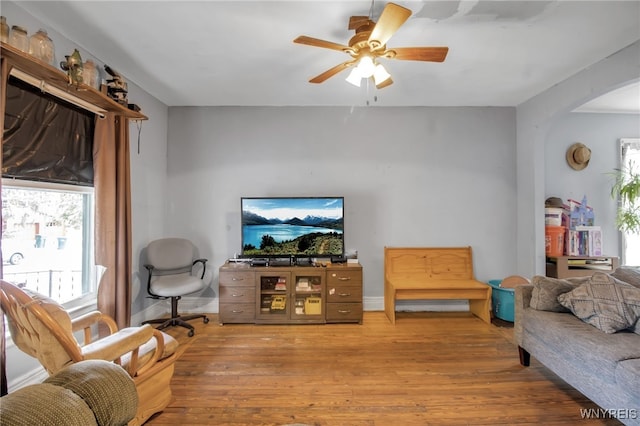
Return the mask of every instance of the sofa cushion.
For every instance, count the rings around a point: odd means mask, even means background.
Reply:
[[[640,336],[628,331],[622,331],[612,334],[608,334],[597,331],[594,327],[582,321],[570,313],[556,313],[526,309],[523,315],[523,321],[524,333],[531,336],[549,351],[560,355],[569,362],[586,371],[591,371],[594,378],[611,383],[615,383],[615,373],[617,366],[620,361],[632,359],[640,359]],[[525,346],[535,356],[536,351],[534,347],[529,348]]]
[[[4,425],[19,426],[50,425],[81,426],[87,426],[98,425],[92,411],[82,398],[71,390],[51,384],[44,383],[25,386],[0,398],[0,423]]]
[[[623,266],[616,269],[611,275],[616,278],[620,280],[630,284],[640,289],[640,268],[628,267]],[[640,334],[640,318],[636,323],[631,329],[637,334]]]
[[[616,381],[622,388],[631,390],[634,389],[636,390],[640,389],[640,357],[635,359],[630,359],[619,362],[615,370]]]
[[[582,320],[607,333],[613,333],[634,326],[640,316],[640,290],[605,273],[595,272],[587,282],[567,293],[558,296],[559,303],[570,309],[572,313]]]
[[[100,426],[115,426],[125,424],[135,416],[138,405],[138,394],[133,380],[123,368],[111,362],[100,360],[86,360],[67,366],[43,382],[65,388],[80,396],[92,411]]]
[[[636,268],[628,267],[619,267],[610,275],[619,280],[630,284],[640,289],[640,269]]]
[[[563,279],[553,278],[537,275],[532,278],[533,289],[530,304],[533,309],[544,311],[559,312],[570,312],[570,310],[559,303],[557,297],[561,294],[569,292],[590,279],[586,277]]]

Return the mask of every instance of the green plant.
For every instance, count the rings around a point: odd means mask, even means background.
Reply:
[[[619,204],[616,219],[616,224],[619,230],[629,233],[636,234],[640,234],[640,174],[635,167],[634,163],[630,161],[627,168],[615,169],[614,178],[614,183],[611,189],[611,195],[613,199],[619,198]]]

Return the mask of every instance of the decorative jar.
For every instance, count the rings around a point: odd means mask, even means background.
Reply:
[[[54,46],[52,40],[48,36],[46,30],[40,29],[34,34],[30,37],[29,42],[29,53],[36,58],[41,60],[51,65],[54,65]]]
[[[27,30],[20,26],[14,25],[11,29],[9,39],[9,43],[17,49],[26,53],[28,53],[29,49],[29,40],[27,36]]]
[[[83,79],[84,83],[98,90],[100,81],[98,68],[92,60],[86,60],[83,65]]]

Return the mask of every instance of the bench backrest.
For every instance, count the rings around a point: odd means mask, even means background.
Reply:
[[[384,247],[384,264],[385,278],[392,281],[394,277],[399,278],[413,277],[428,280],[455,280],[474,279],[471,247],[440,247],[436,248],[424,247]]]

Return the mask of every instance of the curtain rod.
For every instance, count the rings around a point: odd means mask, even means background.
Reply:
[[[101,118],[105,118],[105,110],[100,108],[69,93],[56,87],[46,83],[46,82],[17,69],[13,68],[10,72],[11,75],[22,81],[40,89],[42,91],[56,97],[73,104],[97,115]]]

